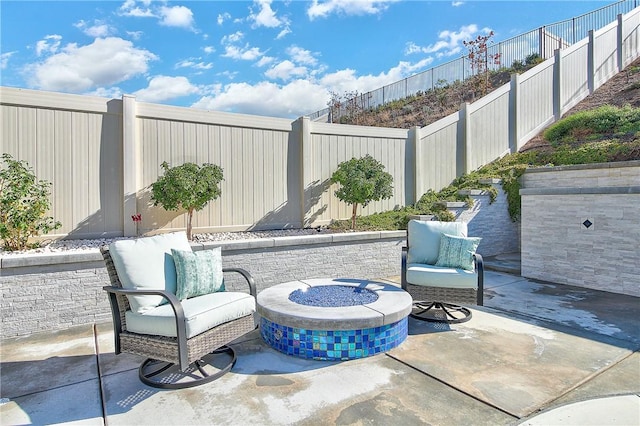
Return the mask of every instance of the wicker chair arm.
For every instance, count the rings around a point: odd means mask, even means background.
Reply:
[[[406,291],[407,291],[407,280],[406,275],[407,265],[407,261],[408,247],[404,246],[403,248],[402,246],[401,259],[401,288]]]
[[[478,276],[477,304],[478,306],[483,306],[484,279],[484,269],[483,258],[479,253],[475,253],[473,256],[475,264],[475,269]]]
[[[178,344],[179,348],[187,348],[186,322],[183,308],[178,298],[173,294],[165,290],[148,290],[126,289],[110,286],[104,286],[103,289],[109,293],[125,295],[156,295],[161,296],[167,300],[171,306],[174,312],[176,321],[176,327]],[[180,358],[185,358],[181,361],[181,365],[188,365],[186,350],[180,350]]]
[[[254,298],[257,296],[257,293],[254,279],[250,273],[244,269],[240,268],[231,267],[227,268],[223,268],[223,272],[233,272],[238,273],[243,276],[247,283],[249,287],[250,293]]]

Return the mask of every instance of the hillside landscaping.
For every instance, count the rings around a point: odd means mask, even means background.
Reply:
[[[446,210],[444,201],[458,201],[473,202],[469,196],[459,194],[460,189],[487,189],[495,199],[495,189],[481,181],[488,178],[500,178],[508,200],[510,217],[515,221],[519,220],[520,214],[519,178],[527,168],[623,161],[640,160],[640,58],[565,114],[562,118],[530,141],[517,153],[508,155],[456,180],[449,186],[437,192],[431,191],[424,194],[416,204],[392,211],[359,217],[357,223],[357,231],[401,229],[406,229],[409,214],[433,214],[439,220],[454,220],[453,214]],[[402,112],[394,113],[388,111],[384,114],[377,110],[370,112],[379,126],[392,127],[396,119],[384,122],[384,116],[398,117]],[[334,221],[329,227],[336,230],[348,229],[347,221]],[[425,119],[416,117],[414,124],[404,124],[405,128],[415,125],[424,125]],[[404,104],[398,103],[403,111],[412,110],[411,103],[408,99]],[[425,111],[429,110],[420,102],[420,107]]]

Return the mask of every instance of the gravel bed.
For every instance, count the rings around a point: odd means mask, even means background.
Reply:
[[[118,237],[116,238],[84,239],[70,240],[43,241],[41,247],[27,250],[17,251],[5,251],[0,247],[0,257],[25,254],[43,254],[63,252],[79,252],[97,249],[102,245],[109,244],[114,241],[124,239],[130,239],[134,237]],[[305,229],[276,230],[266,231],[236,232],[205,233],[193,235],[193,242],[208,242],[253,239],[322,234],[333,232],[324,228],[309,228]]]

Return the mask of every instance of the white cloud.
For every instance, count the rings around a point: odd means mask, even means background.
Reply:
[[[402,62],[388,71],[375,75],[358,76],[355,70],[347,69],[328,74],[319,79],[308,78],[302,79],[295,79],[285,84],[279,84],[269,81],[264,81],[253,85],[246,83],[232,83],[225,86],[217,86],[210,95],[204,96],[192,106],[197,108],[292,118],[325,108],[330,96],[330,92],[344,93],[354,91],[364,93],[397,81],[423,69],[432,62],[432,58],[427,58],[415,63]],[[283,72],[295,70],[297,67],[290,61],[284,61],[271,69],[277,78],[276,70]]]
[[[178,62],[175,66],[175,68],[191,68],[199,70],[207,70],[213,68],[213,63],[206,63],[201,61],[202,58],[191,58]]]
[[[240,47],[232,45],[225,46],[225,52],[222,56],[234,59],[251,61],[257,59],[265,54],[256,47],[250,47],[247,43],[244,47]]]
[[[330,91],[340,93],[355,91],[363,93],[377,89],[389,84],[396,82],[424,69],[433,61],[433,58],[426,58],[416,63],[402,61],[388,71],[375,75],[371,75],[357,76],[355,70],[351,69],[340,70],[333,73],[327,74],[320,79],[320,83]]]
[[[225,12],[226,13],[219,14],[217,18],[217,23],[218,25],[222,25],[225,21],[231,19],[231,15],[229,13]]]
[[[240,31],[235,32],[235,33],[223,36],[221,40],[221,44],[235,43],[241,41],[245,35]]]
[[[18,53],[15,51],[11,51],[13,52],[7,52],[0,54],[0,69],[6,69],[7,66],[10,58],[13,54]]]
[[[146,0],[140,2],[143,6],[142,8],[138,6],[136,0],[127,0],[120,6],[120,15],[124,16],[135,17],[155,17],[155,15],[149,6],[150,6],[151,2]]]
[[[284,86],[281,86],[271,82],[261,82],[255,85],[244,83],[233,83],[218,88],[214,94],[203,97],[191,106],[211,110],[218,110],[268,116],[286,117],[291,118],[326,107],[329,94],[323,86],[304,80],[295,80]]]
[[[118,98],[122,98],[123,93],[119,87],[114,86],[107,88],[101,87],[89,92],[84,93],[87,95],[114,99]]]
[[[101,86],[109,86],[147,72],[149,62],[158,58],[147,50],[137,48],[129,41],[114,37],[104,39],[98,38],[91,44],[79,47],[73,43],[68,45],[42,62],[28,65],[25,69],[27,73],[30,86],[44,90],[61,91],[80,93]]]
[[[387,9],[389,4],[398,0],[329,0],[323,1],[317,0],[313,0],[312,4],[307,10],[308,17],[312,20],[316,18],[324,18],[332,14],[337,13],[348,15],[358,15],[377,14]]]
[[[215,52],[217,50],[212,46],[205,46],[204,48],[203,46],[203,51],[207,54],[211,54]]]
[[[272,0],[254,0],[254,4],[259,10],[257,13],[251,12],[249,19],[254,22],[253,27],[260,27],[275,28],[279,27],[283,25],[283,21],[276,16],[276,13],[271,7]]]
[[[178,6],[170,7],[162,6],[160,10],[161,19],[160,24],[165,26],[185,28],[186,29],[193,29],[193,24],[194,24],[192,11],[188,8],[184,6]]]
[[[265,76],[271,79],[280,79],[284,81],[287,81],[295,77],[304,77],[307,73],[307,68],[305,67],[297,66],[292,62],[288,60],[285,60],[276,65],[265,72]]]
[[[127,31],[126,34],[130,37],[135,40],[139,40],[142,37],[143,33],[142,31]]]
[[[451,5],[454,7],[458,7],[464,4],[464,2],[462,1],[452,1]]]
[[[222,38],[221,43],[225,47],[225,51],[222,56],[234,59],[245,60],[256,60],[265,54],[257,47],[250,47],[248,43],[243,46],[239,46],[233,43],[238,43],[243,39],[244,35],[242,32],[238,31],[232,34],[226,35]]]
[[[292,32],[288,26],[287,27],[280,31],[276,37],[277,40],[279,40],[283,38],[287,35],[291,33],[293,33]]]
[[[463,45],[462,42],[474,39],[479,32],[487,34],[492,30],[485,28],[479,30],[476,24],[472,24],[460,27],[459,31],[451,31],[447,30],[441,31],[438,35],[439,40],[435,43],[425,46],[420,46],[413,42],[406,43],[405,54],[424,53],[437,53],[438,57],[455,55],[462,52]]]
[[[174,77],[160,75],[152,78],[149,82],[147,88],[132,93],[137,97],[138,100],[148,102],[160,102],[185,96],[188,96],[199,92],[198,87],[191,84],[187,78],[182,76]]]
[[[287,48],[286,53],[291,57],[294,62],[309,65],[315,65],[317,62],[317,60],[310,51],[294,45]]]
[[[96,38],[102,37],[103,38],[111,35],[115,33],[115,29],[112,28],[108,25],[99,21],[95,21],[94,25],[91,25],[83,20],[79,20],[74,26],[79,29],[85,34],[91,37]]]
[[[62,37],[59,35],[47,35],[44,39],[37,42],[36,45],[36,55],[40,56],[44,54],[52,54],[56,53],[60,46]]]
[[[262,67],[267,65],[273,62],[276,58],[269,56],[262,56],[256,63],[255,65],[259,67]]]

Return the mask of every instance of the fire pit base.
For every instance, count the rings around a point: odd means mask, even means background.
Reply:
[[[342,279],[315,279],[289,282],[275,286],[258,293],[257,310],[261,317],[261,334],[266,343],[275,349],[289,355],[316,360],[346,360],[362,358],[385,352],[397,346],[405,340],[408,332],[407,317],[411,311],[412,299],[410,295],[398,287],[384,283],[366,280]],[[321,306],[309,306],[289,300],[293,291],[299,293],[318,286],[354,287],[354,293],[373,292],[379,297],[371,303],[349,306],[338,306],[344,302],[336,299],[336,306],[331,306],[331,302],[326,302]],[[344,287],[339,292],[343,299]],[[325,296],[331,300],[330,292]]]

